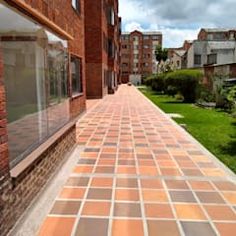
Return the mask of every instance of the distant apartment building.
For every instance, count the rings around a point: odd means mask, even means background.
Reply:
[[[66,1],[56,0],[39,0],[35,1],[29,0],[23,0],[6,1],[0,0],[0,235],[5,235],[19,218],[56,170],[65,159],[67,153],[72,150],[76,142],[76,119],[85,110],[86,102],[84,31],[84,0],[70,0]]]
[[[198,35],[198,39],[194,41],[192,45],[187,52],[186,59],[188,68],[193,68],[202,67],[205,65],[218,65],[234,63],[236,62],[236,30],[232,29],[222,29],[201,29]]]
[[[118,0],[105,0],[101,1],[87,0],[85,2],[85,44],[86,66],[86,84],[87,98],[101,98],[109,93],[114,93],[117,88],[120,78],[119,59],[120,61],[120,46],[121,24],[121,18],[118,17]]]
[[[155,56],[155,50],[158,45],[162,46],[162,32],[141,32],[136,30],[130,33],[122,33],[121,40],[121,79],[122,83],[126,83],[129,81],[130,75],[138,75],[145,76],[157,72],[157,64]]]
[[[201,41],[223,41],[232,40],[236,40],[236,29],[218,28],[205,28],[201,29],[198,35],[198,40]]]

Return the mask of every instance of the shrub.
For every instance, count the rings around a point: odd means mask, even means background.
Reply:
[[[172,87],[172,92],[174,86],[176,93],[178,92],[182,94],[184,98],[184,102],[195,102],[198,97],[199,97],[200,87],[200,80],[202,79],[203,75],[201,71],[197,70],[177,70],[179,71],[172,72],[167,74],[165,78],[165,86],[168,92],[168,88]]]
[[[150,76],[145,79],[145,85],[149,86],[153,89],[152,90],[156,91],[161,92],[165,89],[165,84],[164,80],[165,78],[165,74],[161,74],[159,75],[155,74]]]

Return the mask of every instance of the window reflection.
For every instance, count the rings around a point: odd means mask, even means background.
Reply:
[[[59,129],[69,121],[69,107],[67,83],[67,62],[68,58],[67,51],[67,42],[59,38],[55,35],[4,5],[0,3],[0,49],[3,55],[4,73],[4,81],[6,89],[7,99],[8,127],[9,144],[11,164],[13,166],[23,159],[25,155],[29,153],[49,136]]]

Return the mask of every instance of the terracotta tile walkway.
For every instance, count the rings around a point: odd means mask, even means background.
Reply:
[[[236,183],[231,181],[230,173],[196,143],[185,131],[178,127],[165,115],[157,109],[142,95],[133,87],[122,85],[116,95],[108,96],[91,109],[78,123],[78,144],[85,149],[78,158],[78,162],[66,184],[57,198],[54,205],[39,231],[39,236],[108,236],[141,236],[145,235],[156,236],[177,236],[181,235],[194,236],[211,236],[215,235],[230,236],[236,236]]]

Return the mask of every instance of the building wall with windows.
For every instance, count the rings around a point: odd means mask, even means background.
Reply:
[[[100,1],[87,0],[85,3],[85,37],[86,59],[86,74],[87,94],[87,98],[101,98],[108,93],[112,93],[116,90],[118,82],[119,72],[119,62],[118,58],[119,52],[119,28],[118,5],[118,0],[106,0]]]
[[[42,0],[35,1],[29,0],[22,1],[18,0],[12,1],[0,0],[0,216],[0,234],[5,235],[42,188],[65,159],[66,153],[72,150],[76,142],[75,124],[77,118],[85,109],[86,100],[85,65],[84,32],[84,0],[63,1],[57,0],[46,1]]]
[[[134,31],[130,33],[123,33],[121,37],[121,75],[123,83],[128,83],[130,74],[139,74],[145,76],[156,72],[157,68],[155,54],[155,50],[158,45],[162,46],[162,34],[159,32],[147,32],[143,33],[138,31]]]
[[[187,68],[195,68],[202,67],[205,65],[213,64],[217,65],[235,63],[236,61],[236,55],[235,51],[236,45],[236,41],[229,41],[231,40],[223,41],[202,41],[196,40],[189,49],[187,53]]]

